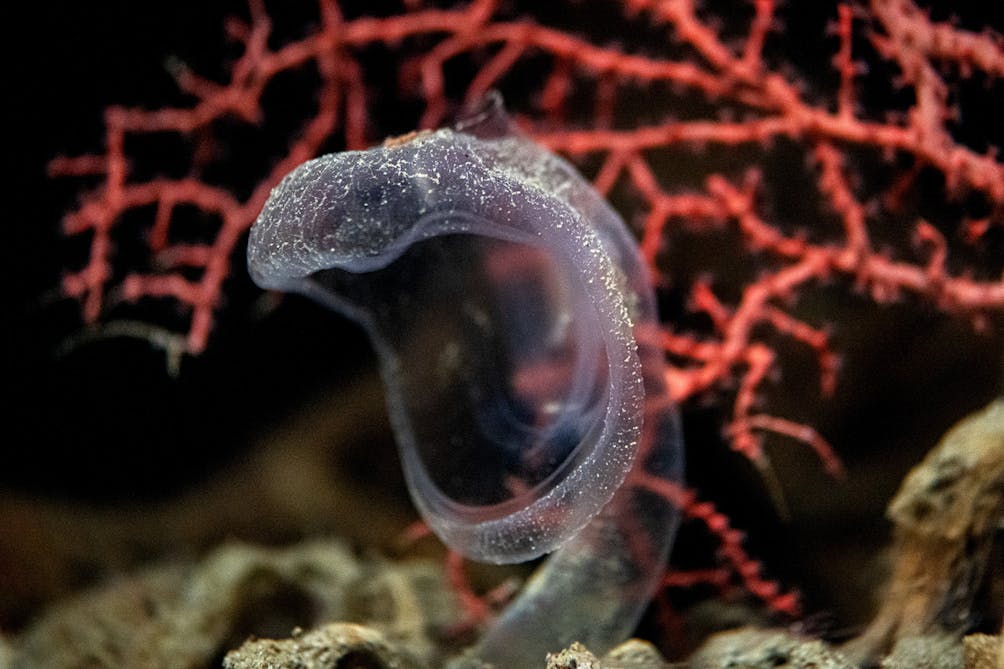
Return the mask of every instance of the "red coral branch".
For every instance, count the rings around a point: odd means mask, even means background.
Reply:
[[[663,586],[668,588],[700,583],[717,585],[724,593],[732,582],[733,578],[737,577],[745,590],[761,600],[772,611],[793,616],[799,615],[800,605],[797,593],[783,591],[777,583],[763,576],[761,563],[750,556],[743,547],[744,534],[733,527],[728,517],[716,509],[712,503],[698,499],[696,492],[665,480],[645,475],[636,475],[632,480],[633,484],[646,488],[671,501],[682,510],[685,517],[700,522],[719,540],[719,557],[729,567],[724,578],[721,570],[700,570],[696,572],[671,572],[664,578]]]

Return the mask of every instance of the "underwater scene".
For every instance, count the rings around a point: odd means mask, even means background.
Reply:
[[[0,668],[581,669],[824,667],[1004,669],[1004,93],[1004,4],[982,0],[788,0],[366,0],[56,3],[0,7],[7,77],[5,185],[7,208],[6,427],[0,463]]]

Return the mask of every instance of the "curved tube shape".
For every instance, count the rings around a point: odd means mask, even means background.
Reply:
[[[660,350],[652,343],[657,324],[653,292],[635,243],[622,220],[571,166],[515,131],[495,95],[452,128],[412,134],[373,149],[326,155],[298,166],[275,188],[250,233],[248,269],[259,287],[303,293],[357,321],[366,329],[379,355],[391,419],[411,496],[426,522],[452,548],[473,559],[496,563],[521,562],[557,550],[471,652],[501,668],[540,667],[546,653],[578,639],[600,653],[630,635],[659,581],[676,528],[677,512],[644,479],[679,480],[683,458],[677,416],[664,391]]]

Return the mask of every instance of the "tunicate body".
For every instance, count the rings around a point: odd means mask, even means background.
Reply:
[[[554,552],[471,652],[501,668],[540,667],[545,654],[577,640],[601,652],[630,635],[659,581],[676,528],[677,510],[642,480],[678,481],[682,468],[682,445],[676,414],[665,393],[660,352],[655,344],[656,312],[651,285],[634,240],[621,218],[571,165],[517,132],[494,95],[450,128],[412,134],[372,149],[326,155],[297,166],[273,191],[249,234],[248,271],[260,287],[304,294],[350,317],[365,329],[378,353],[390,416],[410,493],[423,518],[448,546],[473,559],[495,563],[521,562]]]

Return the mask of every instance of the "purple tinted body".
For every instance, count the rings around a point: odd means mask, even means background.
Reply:
[[[472,652],[500,667],[539,666],[545,653],[577,639],[601,651],[629,635],[659,580],[676,529],[677,513],[663,497],[631,482],[632,473],[679,481],[683,458],[678,422],[663,388],[661,354],[653,344],[657,323],[653,293],[633,238],[620,217],[569,164],[513,130],[497,99],[491,97],[483,108],[450,128],[421,133],[367,151],[330,154],[300,165],[275,188],[251,232],[247,266],[261,287],[305,294],[347,315],[366,329],[379,355],[391,418],[410,492],[425,521],[450,547],[474,559],[497,563],[518,562],[556,551]]]

